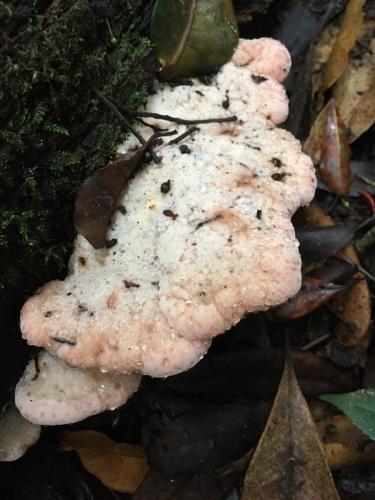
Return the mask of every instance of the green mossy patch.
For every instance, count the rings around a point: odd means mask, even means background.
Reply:
[[[18,324],[20,308],[25,298],[46,281],[64,276],[75,233],[73,226],[73,206],[78,187],[91,171],[106,162],[126,133],[126,129],[92,91],[92,85],[114,102],[123,113],[131,113],[144,101],[151,78],[149,68],[153,65],[152,49],[147,34],[153,1],[148,0],[15,0],[11,2],[0,1],[0,261],[0,348],[4,353],[9,351],[11,344],[20,345]]]

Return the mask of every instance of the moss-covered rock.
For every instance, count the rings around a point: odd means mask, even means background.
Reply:
[[[107,162],[109,156],[126,133],[126,128],[97,97],[94,87],[107,96],[125,113],[133,112],[144,100],[150,80],[150,72],[144,68],[152,66],[152,52],[147,33],[153,0],[14,0],[0,2],[0,158],[0,386],[0,407],[18,375],[18,368],[22,369],[25,350],[21,343],[18,327],[19,310],[25,297],[46,281],[64,275],[74,236],[72,213],[76,192],[83,179],[96,167]]]

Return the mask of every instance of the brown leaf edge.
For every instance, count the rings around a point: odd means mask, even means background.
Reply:
[[[83,430],[70,433],[62,441],[61,446],[64,451],[76,451],[85,469],[100,479],[104,485],[114,490],[126,493],[134,493],[147,475],[149,468],[144,450],[142,446],[115,442],[107,436],[99,432],[88,430]]]
[[[96,249],[104,248],[106,245],[106,240],[107,230],[113,215],[117,207],[118,198],[124,188],[126,183],[134,173],[138,167],[146,152],[151,146],[152,142],[159,137],[169,135],[173,135],[177,131],[160,132],[156,133],[138,149],[120,156],[117,160],[95,171],[93,175],[86,179],[79,190],[75,203],[74,224],[78,233],[85,237],[88,242]]]
[[[338,500],[339,496],[336,490],[317,432],[315,425],[306,402],[299,388],[289,352],[286,356],[284,370],[276,397],[264,431],[261,437],[246,474],[241,500],[279,500],[305,498],[310,500],[317,500],[323,497],[327,500]]]

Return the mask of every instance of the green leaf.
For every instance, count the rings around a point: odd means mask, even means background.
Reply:
[[[362,389],[351,393],[343,394],[332,394],[320,396],[320,398],[333,404],[345,413],[359,429],[375,441],[375,389],[369,389]]]
[[[155,45],[157,57],[162,65],[161,77],[168,80],[178,76],[190,77],[208,73],[228,61],[238,43],[238,27],[231,0],[157,0],[153,14],[151,28],[151,37]]]

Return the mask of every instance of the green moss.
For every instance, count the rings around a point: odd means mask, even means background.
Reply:
[[[20,307],[25,297],[47,280],[63,276],[75,233],[72,222],[74,201],[78,187],[92,170],[108,161],[109,153],[115,149],[126,133],[125,129],[102,103],[98,101],[87,82],[92,83],[124,112],[133,112],[144,100],[151,75],[144,69],[152,58],[151,44],[145,34],[153,1],[127,0],[53,0],[19,0],[14,2],[0,1],[0,178],[0,329],[3,341],[9,331],[16,332]]]

